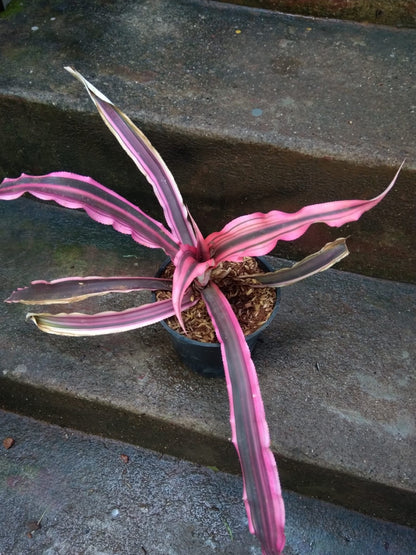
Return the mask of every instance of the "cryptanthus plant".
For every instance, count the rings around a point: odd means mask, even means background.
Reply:
[[[22,175],[15,179],[5,179],[0,186],[0,199],[11,200],[28,193],[45,200],[52,200],[67,208],[83,209],[93,219],[131,236],[134,241],[151,248],[163,249],[174,264],[173,278],[137,277],[76,277],[47,281],[35,281],[28,287],[16,290],[6,301],[30,304],[66,303],[112,292],[128,292],[142,290],[171,290],[170,298],[117,312],[104,312],[91,315],[76,313],[63,314],[31,313],[27,316],[43,331],[54,334],[73,336],[87,336],[122,332],[151,324],[175,315],[183,327],[182,313],[202,299],[206,306],[220,344],[229,398],[232,439],[240,460],[244,483],[243,497],[248,517],[249,530],[259,538],[264,554],[280,554],[285,544],[284,525],[285,515],[276,463],[270,447],[269,433],[256,371],[243,332],[230,304],[215,279],[215,269],[225,261],[240,263],[248,257],[262,256],[270,252],[279,240],[293,240],[301,236],[312,223],[321,222],[336,227],[355,220],[379,203],[393,186],[398,173],[384,192],[370,200],[353,200],[329,202],[307,206],[292,214],[274,210],[267,213],[254,213],[233,219],[222,229],[204,238],[184,203],[175,180],[159,154],[132,121],[78,72],[68,67],[68,71],[84,84],[102,119],[151,185],[164,213],[166,225],[152,218],[126,199],[88,177],[66,172],[56,172],[41,176]],[[256,275],[247,276],[251,287],[280,287],[288,285],[328,268],[348,254],[345,239],[339,238],[290,268]]]

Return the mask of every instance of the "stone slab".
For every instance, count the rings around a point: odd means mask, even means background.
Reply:
[[[416,455],[415,396],[415,317],[416,287],[330,270],[283,291],[280,314],[265,332],[255,358],[272,440],[284,487],[394,521],[415,525]],[[25,306],[3,304],[0,308],[0,407],[58,424],[125,441],[226,471],[239,472],[238,460],[229,439],[228,404],[224,380],[206,380],[188,371],[178,360],[159,325],[123,334],[88,338],[68,338],[44,335],[24,320]],[[84,214],[27,199],[0,203],[0,298],[6,298],[12,290],[35,279],[54,279],[68,275],[153,275],[163,257],[158,251],[145,250],[128,237],[89,220]],[[72,306],[68,310],[91,312],[126,308],[142,301],[142,295],[96,297]],[[283,260],[270,259],[278,267]]]
[[[205,555],[211,553],[234,555],[260,555],[261,551],[256,540],[249,534],[241,496],[242,482],[241,478],[119,442],[87,435],[68,429],[41,424],[32,420],[0,411],[0,440],[6,435],[15,438],[15,445],[7,451],[0,444],[0,483],[1,501],[0,554],[5,555],[65,553],[69,555],[81,553],[113,555],[123,553],[178,555]],[[414,553],[416,534],[414,530],[360,515],[351,511],[284,491],[287,516],[285,555],[335,553],[342,555],[397,553],[403,555]],[[41,527],[33,531],[39,519]]]
[[[325,17],[343,19],[368,23],[414,27],[416,26],[416,0],[303,0],[299,3],[299,0],[226,0],[230,3],[263,9],[275,10],[292,14],[298,14],[311,17]]]
[[[65,169],[89,175],[124,194],[152,213],[157,213],[153,195],[98,118],[84,90],[62,67],[73,65],[138,122],[165,158],[204,233],[220,228],[231,218],[246,213],[276,209],[294,211],[308,204],[344,198],[370,198],[383,190],[404,158],[407,163],[396,188],[384,202],[343,234],[351,234],[357,256],[343,261],[343,269],[400,281],[416,281],[414,239],[416,232],[414,191],[416,159],[415,31],[291,16],[215,2],[176,0],[77,3],[55,0],[41,3],[22,0],[9,17],[0,19],[0,177]],[[282,243],[275,255],[297,259],[319,248],[337,235],[337,231],[317,225],[296,243]]]

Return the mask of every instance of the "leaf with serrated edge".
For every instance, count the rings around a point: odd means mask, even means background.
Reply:
[[[283,549],[285,541],[284,528],[285,514],[279,479],[275,460],[270,448],[269,433],[256,372],[245,338],[230,304],[216,284],[212,283],[201,292],[212,319],[221,347],[230,405],[230,420],[232,431],[232,440],[238,453],[243,474],[244,484],[244,500],[249,521],[250,532],[256,535],[260,541],[264,552],[270,555],[279,554]]]
[[[272,211],[266,214],[262,213],[255,213],[237,218],[228,223],[223,229],[208,236],[206,240],[209,246],[211,255],[215,260],[216,265],[223,260],[236,261],[241,261],[244,256],[263,256],[272,250],[278,240],[291,241],[303,235],[312,223],[325,223],[332,227],[338,227],[346,223],[359,219],[362,214],[377,205],[387,194],[393,186],[399,174],[402,164],[390,184],[381,194],[370,200],[355,200],[337,201],[307,206],[295,213],[287,213],[279,211]]]
[[[43,200],[52,200],[64,207],[71,208],[81,208],[94,220],[106,225],[112,225],[114,229],[122,233],[131,235],[134,240],[145,246],[152,248],[162,248],[171,258],[175,255],[178,247],[170,232],[159,222],[148,216],[136,206],[113,191],[103,186],[91,178],[67,172],[56,172],[41,176],[31,176],[23,174],[17,179],[5,179],[0,186],[0,200],[10,200],[15,199],[27,192]]]

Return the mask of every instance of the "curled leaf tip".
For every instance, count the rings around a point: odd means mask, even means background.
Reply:
[[[38,316],[34,313],[27,313],[26,316],[26,321],[30,321],[34,322],[36,326],[38,326],[37,317]]]

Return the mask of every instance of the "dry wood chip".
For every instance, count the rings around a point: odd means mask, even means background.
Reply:
[[[5,449],[10,449],[15,444],[15,440],[11,437],[6,437],[3,441],[3,445]]]

